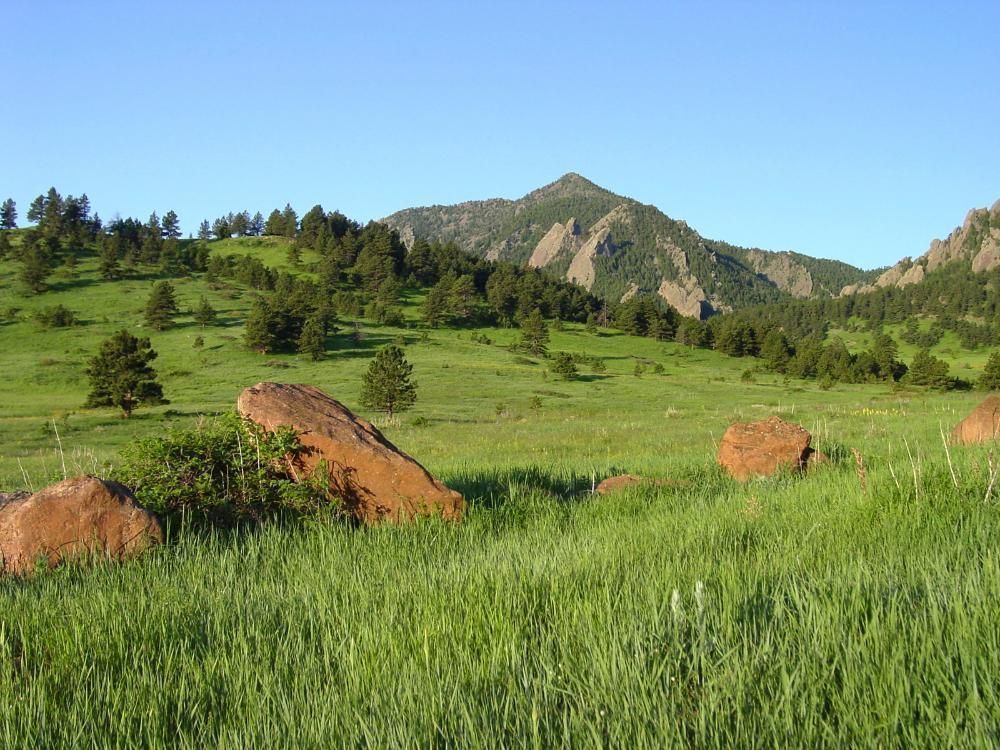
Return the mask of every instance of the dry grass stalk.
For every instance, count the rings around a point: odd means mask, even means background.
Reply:
[[[857,474],[861,488],[862,494],[867,494],[868,489],[867,480],[867,474],[862,454],[856,448],[852,448],[851,451],[855,461]]]

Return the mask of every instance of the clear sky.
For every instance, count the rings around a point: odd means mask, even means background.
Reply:
[[[0,113],[0,196],[16,199],[23,219],[30,199],[54,185],[64,193],[87,193],[102,216],[179,212],[185,231],[195,231],[199,220],[242,209],[265,212],[289,202],[301,213],[317,203],[364,222],[410,206],[492,197],[518,197],[571,171],[685,220],[706,237],[775,250],[789,249],[873,268],[915,254],[962,222],[967,210],[1000,199],[1000,2],[523,2],[66,2],[5,0],[0,11],[0,64],[5,84]]]

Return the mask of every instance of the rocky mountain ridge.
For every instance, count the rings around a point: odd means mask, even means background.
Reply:
[[[917,258],[905,257],[879,275],[872,283],[857,283],[845,286],[841,291],[841,296],[874,291],[882,288],[893,287],[900,288],[923,281],[926,276],[948,264],[963,263],[976,273],[992,270],[1000,265],[1000,199],[989,208],[977,208],[969,211],[962,225],[954,229],[945,240],[934,239],[925,253]]]
[[[837,261],[816,259],[796,253],[743,248],[703,238],[683,221],[672,219],[656,208],[606,190],[573,172],[517,200],[497,199],[402,210],[382,220],[397,230],[409,246],[417,236],[433,241],[453,242],[472,255],[542,268],[608,298],[623,299],[641,291],[655,293],[685,315],[702,318],[711,314],[784,299],[835,295],[846,286],[870,283],[876,275]]]

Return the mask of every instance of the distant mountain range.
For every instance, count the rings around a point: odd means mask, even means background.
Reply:
[[[744,248],[704,238],[683,221],[670,218],[655,207],[610,192],[572,172],[518,200],[496,199],[441,206],[404,209],[382,220],[398,231],[408,246],[417,236],[433,241],[452,242],[473,255],[543,268],[607,298],[624,299],[638,292],[655,292],[685,315],[704,318],[712,314],[790,298],[830,297],[846,288],[859,288],[878,282],[882,271],[865,271],[839,261],[818,259],[796,253]]]

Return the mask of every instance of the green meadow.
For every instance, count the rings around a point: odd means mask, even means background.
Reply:
[[[0,489],[34,488],[82,471],[113,477],[119,450],[137,438],[188,428],[232,410],[241,388],[265,380],[312,383],[381,426],[393,442],[467,497],[465,520],[368,529],[287,520],[243,531],[170,533],[168,544],[125,566],[67,566],[26,580],[0,579],[0,747],[978,747],[1000,746],[1000,489],[993,485],[1000,461],[990,447],[950,447],[945,435],[984,395],[853,385],[831,387],[753,371],[754,361],[570,324],[551,332],[550,349],[601,357],[607,369],[562,381],[540,360],[509,351],[516,329],[427,329],[418,323],[419,294],[406,298],[407,327],[393,328],[341,320],[325,360],[247,352],[240,340],[252,293],[235,284],[211,290],[200,276],[174,280],[183,311],[207,295],[221,323],[201,329],[187,312],[163,333],[143,328],[142,310],[154,278],[101,283],[92,260],[83,260],[76,278],[53,277],[53,290],[33,298],[18,293],[14,263],[0,263],[0,350]],[[806,474],[735,484],[714,463],[718,442],[729,423],[774,415],[802,424],[831,460]],[[127,421],[111,410],[85,410],[87,360],[105,337],[122,327],[151,339],[167,405],[139,409]],[[361,375],[379,345],[402,341],[419,389],[416,406],[388,425],[359,406]],[[622,472],[670,481],[602,497],[590,493],[596,481]],[[45,330],[31,321],[35,310],[61,303],[78,314],[81,326]],[[232,243],[277,265],[285,255],[280,243]],[[952,365],[980,369],[985,352]]]

